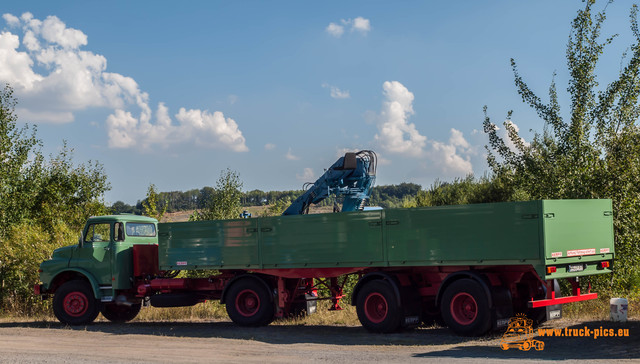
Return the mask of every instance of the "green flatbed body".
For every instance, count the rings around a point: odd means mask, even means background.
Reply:
[[[240,269],[245,270],[356,267],[366,268],[383,267],[532,265],[543,280],[612,272],[610,268],[602,268],[598,263],[614,259],[613,222],[611,200],[542,200],[537,201],[460,205],[450,206],[269,217],[248,219],[173,223],[159,223],[159,261],[161,270],[220,269]],[[547,274],[545,266],[558,266],[556,273]],[[583,269],[576,272],[570,271],[569,266],[582,265]]]

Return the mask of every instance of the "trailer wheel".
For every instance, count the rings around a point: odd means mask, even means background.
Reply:
[[[129,306],[123,305],[118,305],[114,303],[110,303],[108,304],[104,304],[101,310],[102,315],[109,321],[118,323],[122,323],[130,321],[135,318],[140,311],[141,307],[140,303]]]
[[[227,312],[232,321],[237,324],[243,326],[261,326],[268,325],[274,318],[274,306],[268,290],[261,284],[255,280],[246,278],[235,282],[230,288],[225,302]]]
[[[364,328],[372,332],[388,333],[398,331],[400,327],[402,318],[401,309],[398,304],[396,296],[391,286],[386,282],[382,280],[373,280],[365,285],[358,294],[356,305],[357,313],[359,320]]]
[[[94,297],[92,289],[88,283],[80,280],[72,280],[61,285],[55,293],[53,303],[53,312],[60,322],[71,325],[84,325],[93,322],[99,313],[98,308],[98,302]]]
[[[471,279],[461,279],[452,283],[445,291],[441,303],[441,309],[443,320],[457,335],[474,336],[485,334],[490,328],[491,324],[491,314],[488,302],[488,298],[482,287],[475,281]]]

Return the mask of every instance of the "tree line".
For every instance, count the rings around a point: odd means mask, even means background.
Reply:
[[[200,189],[194,189],[183,191],[157,192],[154,184],[153,191],[157,200],[157,209],[163,209],[169,213],[181,211],[200,210],[207,208],[219,190],[214,187],[206,186]],[[414,183],[403,183],[396,185],[390,185],[374,186],[368,205],[388,208],[401,207],[404,201],[421,191],[421,186]],[[290,203],[303,194],[305,190],[263,191],[258,189],[239,193],[239,206],[243,207],[272,205],[286,201]],[[144,204],[148,202],[150,196],[148,191],[147,196],[139,200],[133,206],[121,201],[114,202],[110,207],[111,213],[131,213],[141,215],[145,212]],[[333,205],[333,199],[328,199],[318,205],[323,206],[329,206]],[[225,178],[231,178],[226,174],[235,172],[229,170],[223,172]]]

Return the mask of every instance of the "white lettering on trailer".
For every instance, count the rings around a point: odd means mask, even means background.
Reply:
[[[600,253],[609,253],[610,251],[610,249],[608,248],[601,248],[600,251]]]
[[[596,254],[596,252],[595,248],[591,248],[593,249],[580,249],[567,251],[567,256],[569,257],[573,256],[592,255]]]
[[[188,265],[187,261],[177,261],[177,266],[184,266]]]
[[[562,252],[552,252],[551,255],[552,258],[562,257],[563,256]]]

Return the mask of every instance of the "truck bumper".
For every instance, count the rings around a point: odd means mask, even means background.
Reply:
[[[536,308],[562,304],[567,303],[584,301],[593,299],[597,299],[598,296],[597,293],[591,293],[581,294],[578,288],[576,294],[569,296],[555,298],[555,292],[551,291],[551,298],[536,301],[532,300],[527,303],[530,308]]]

